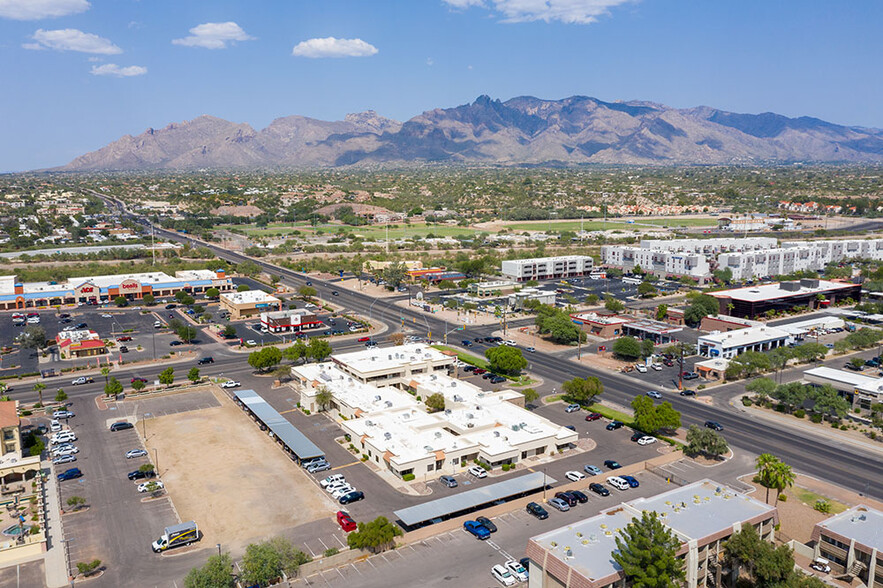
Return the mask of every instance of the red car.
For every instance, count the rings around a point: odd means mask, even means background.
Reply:
[[[362,337],[356,340],[359,342],[366,342],[371,340],[371,338],[366,336],[367,337]]]
[[[338,511],[336,515],[338,523],[343,530],[348,533],[357,529],[357,525],[350,515],[344,511]]]
[[[602,414],[594,412],[589,414],[585,417],[586,422],[587,421],[594,421],[598,420],[602,418]]]
[[[474,371],[475,374],[480,375],[486,373],[487,370],[486,370],[482,368],[476,368]]]
[[[121,342],[125,342],[132,341],[132,337],[130,336],[122,336],[117,338],[117,341]]]
[[[146,383],[149,381],[145,378],[141,377],[134,377],[131,379],[131,383],[135,383],[137,381],[144,382],[142,383]]]

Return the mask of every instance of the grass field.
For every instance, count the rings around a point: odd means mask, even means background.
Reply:
[[[386,227],[382,225],[369,225],[356,227],[331,224],[325,224],[313,226],[307,223],[295,224],[271,224],[264,228],[230,225],[217,225],[214,230],[238,228],[251,237],[268,237],[284,235],[289,235],[297,231],[305,235],[314,235],[319,229],[327,234],[336,234],[342,230],[349,234],[358,235],[368,240],[383,240],[387,237]],[[410,237],[424,237],[430,233],[437,237],[460,236],[473,236],[483,231],[458,226],[436,225],[429,226],[423,225],[398,225],[394,228],[390,227],[388,235],[390,239],[400,239]]]
[[[590,231],[633,228],[642,225],[649,225],[673,227],[691,227],[716,226],[718,222],[714,219],[700,218],[644,219],[635,216],[632,223],[621,219],[611,219],[606,221],[592,220],[581,221],[577,220],[522,222],[505,223],[506,228],[516,231],[546,231],[550,229],[554,231],[579,231],[582,226],[582,230]]]
[[[835,500],[833,500],[804,488],[797,486],[793,486],[790,491],[802,502],[808,506],[813,507],[818,500],[827,500],[831,506],[831,514],[837,514],[847,510],[847,506]]]

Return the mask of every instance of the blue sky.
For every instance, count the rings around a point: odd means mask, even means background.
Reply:
[[[522,94],[555,99],[581,93],[610,101],[642,99],[679,107],[706,105],[738,112],[776,112],[792,116],[808,115],[839,123],[883,128],[883,1],[861,0],[840,3],[785,0],[211,0],[0,0],[0,114],[0,171],[15,171],[59,165],[122,136],[207,114],[262,128],[276,117],[297,114],[336,121],[347,113],[373,109],[384,116],[405,120],[425,110],[470,102],[483,93],[504,100]]]

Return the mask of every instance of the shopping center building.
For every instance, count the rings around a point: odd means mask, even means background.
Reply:
[[[319,319],[315,313],[305,309],[291,309],[273,312],[264,312],[260,315],[262,327],[266,328],[268,332],[275,333],[298,332],[308,329],[320,328],[324,323]]]
[[[21,282],[14,276],[0,276],[0,310],[10,310],[71,304],[97,304],[110,302],[121,296],[131,301],[139,300],[149,294],[157,298],[173,296],[180,291],[193,295],[201,294],[213,287],[224,293],[234,289],[232,278],[228,277],[224,270],[187,270],[176,272],[174,278],[163,272],[77,277],[61,282]]]
[[[275,312],[281,310],[281,300],[261,290],[249,290],[242,292],[229,292],[220,294],[220,307],[230,313],[231,321],[254,316],[264,313]]]

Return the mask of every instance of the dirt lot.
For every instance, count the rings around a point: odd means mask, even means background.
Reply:
[[[252,540],[277,534],[284,529],[327,516],[334,506],[292,461],[223,393],[216,391],[215,396],[222,406],[151,419],[151,446],[159,449],[160,474],[183,521],[195,520],[204,534],[203,544],[223,543],[235,552],[240,550]]]

